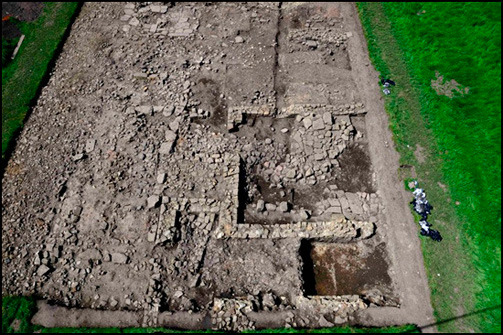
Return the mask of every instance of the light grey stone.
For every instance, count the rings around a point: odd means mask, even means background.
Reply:
[[[334,206],[327,208],[325,211],[329,213],[332,213],[337,214],[342,213],[342,208],[338,206]]]
[[[161,145],[160,150],[159,148],[159,153],[163,154],[167,154],[171,153],[173,147],[174,141],[169,141],[171,142],[163,142]]]
[[[86,145],[85,150],[88,154],[89,153],[93,151],[95,147],[96,141],[95,139],[90,139],[86,141]]]
[[[175,141],[175,140],[177,136],[176,132],[175,132],[171,130],[166,130],[165,135],[165,137],[166,141],[171,142]]]
[[[134,109],[140,114],[144,114],[147,115],[151,113],[152,111],[152,106],[139,106]]]
[[[286,173],[286,177],[290,179],[294,179],[295,178],[297,174],[295,169],[288,169],[288,171]]]
[[[260,212],[264,211],[265,207],[265,203],[264,200],[261,199],[257,201],[256,209],[259,213]]]
[[[275,204],[267,203],[265,205],[267,211],[274,211],[276,210],[276,206]]]
[[[159,203],[160,201],[160,197],[156,195],[151,195],[153,196],[148,197],[147,202],[147,208],[152,208],[156,207]]]
[[[313,122],[312,124],[312,119],[309,117],[307,117],[302,120],[302,121],[305,128],[308,129],[312,126]]]
[[[129,22],[130,25],[133,26],[137,26],[141,23],[140,22],[137,18],[133,17]]]
[[[279,211],[284,212],[288,212],[289,210],[289,204],[286,202],[281,202],[278,208]]]
[[[169,123],[169,127],[172,131],[176,132],[179,128],[179,123],[176,119],[175,121],[173,121]]]
[[[43,264],[37,269],[37,274],[38,276],[42,276],[49,272],[50,270],[51,269],[47,266]]]
[[[325,129],[325,125],[322,118],[318,118],[313,121],[313,129],[316,130],[321,130]]]
[[[329,112],[325,112],[323,115],[323,120],[326,125],[331,126],[333,122],[331,113]]]
[[[122,253],[112,253],[111,256],[111,261],[114,263],[120,264],[124,264],[128,261],[128,257]]]
[[[332,323],[326,320],[323,315],[319,318],[318,323],[319,321],[319,326],[322,327],[333,327],[334,325],[334,323]]]
[[[86,157],[85,156],[83,153],[78,153],[80,154],[77,154],[73,156],[72,155],[72,160],[75,162],[80,160]]]
[[[166,174],[165,173],[161,173],[159,174],[158,174],[157,178],[157,182],[161,184],[165,182],[166,178]]]
[[[316,41],[312,40],[307,40],[306,43],[307,46],[314,49],[317,48],[318,44]]]
[[[156,234],[152,232],[149,232],[147,235],[147,241],[150,242],[154,242],[155,240],[155,238]]]

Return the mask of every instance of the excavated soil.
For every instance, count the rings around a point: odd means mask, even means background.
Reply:
[[[397,177],[398,159],[396,152],[384,144],[391,141],[376,75],[372,71],[353,3],[97,3],[84,4],[48,82],[20,136],[2,181],[2,295],[33,295],[40,299],[33,323],[49,326],[112,327],[139,326],[232,330],[274,327],[315,328],[346,324],[378,326],[411,323],[421,325],[433,323],[428,290],[416,228],[407,205],[409,199]]]

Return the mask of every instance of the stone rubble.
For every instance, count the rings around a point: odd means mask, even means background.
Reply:
[[[349,192],[335,183],[341,158],[352,144],[366,142],[357,118],[365,118],[366,109],[356,96],[348,100],[317,104],[289,102],[279,88],[282,81],[288,85],[288,71],[278,72],[274,61],[288,54],[307,52],[310,59],[323,59],[314,54],[331,47],[344,50],[351,38],[340,27],[340,19],[327,19],[330,28],[317,28],[323,21],[317,14],[300,29],[291,29],[278,40],[276,35],[280,15],[277,3],[185,3],[139,2],[131,3],[85,3],[48,83],[44,88],[7,167],[2,188],[2,212],[5,228],[2,232],[3,276],[2,289],[3,295],[37,295],[68,307],[120,310],[143,312],[142,326],[158,327],[160,312],[209,312],[213,329],[236,331],[256,328],[250,313],[288,311],[285,326],[325,326],[349,322],[352,314],[369,306],[358,296],[303,296],[299,254],[300,240],[353,243],[372,238],[380,227],[383,208],[377,192]],[[321,197],[306,203],[292,195],[291,189],[315,193]],[[384,305],[386,296],[373,295],[372,303]]]

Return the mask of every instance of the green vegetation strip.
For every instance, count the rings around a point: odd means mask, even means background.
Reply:
[[[32,325],[30,321],[36,311],[36,303],[33,298],[19,297],[2,297],[2,333],[29,333],[33,332],[50,333],[160,333],[223,333],[223,332],[209,330],[205,331],[183,331],[171,329],[159,328],[58,328],[47,328],[40,326]],[[253,331],[246,331],[242,333],[345,333],[418,333],[419,329],[413,325],[405,325],[403,326],[376,328],[337,327],[317,329],[296,329],[290,328],[272,329]]]
[[[46,2],[42,14],[34,22],[20,22],[20,29],[26,37],[15,59],[2,69],[2,161],[6,158],[5,155],[17,131],[22,128],[23,122],[32,102],[36,97],[37,92],[46,72],[51,70],[47,68],[53,58],[58,47],[78,7],[78,2]],[[4,47],[4,41],[2,41],[2,50]]]
[[[357,3],[372,62],[383,78],[388,76],[397,83],[385,100],[396,147],[401,156],[401,164],[415,167],[420,186],[424,188],[434,208],[429,220],[445,239],[440,244],[422,236],[422,245],[431,291],[431,297],[439,330],[443,332],[501,332],[501,3],[415,3],[390,2],[386,3]],[[460,92],[453,91],[451,97],[437,93],[431,82],[437,80],[437,71],[447,81],[454,80],[459,83]],[[412,172],[402,177],[411,180]]]

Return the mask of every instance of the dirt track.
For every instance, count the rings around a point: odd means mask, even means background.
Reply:
[[[422,326],[434,323],[418,236],[408,205],[409,198],[397,176],[399,155],[386,143],[392,143],[376,74],[372,69],[353,3],[181,4],[170,7],[160,4],[86,3],[76,21],[51,78],[21,136],[2,183],[3,294],[34,294],[62,306],[85,308],[77,312],[41,303],[33,322],[48,326],[119,326],[127,318],[132,325],[230,329],[277,327],[322,327],[345,323],[373,326],[413,323]],[[98,318],[92,317],[100,309],[109,310]]]

